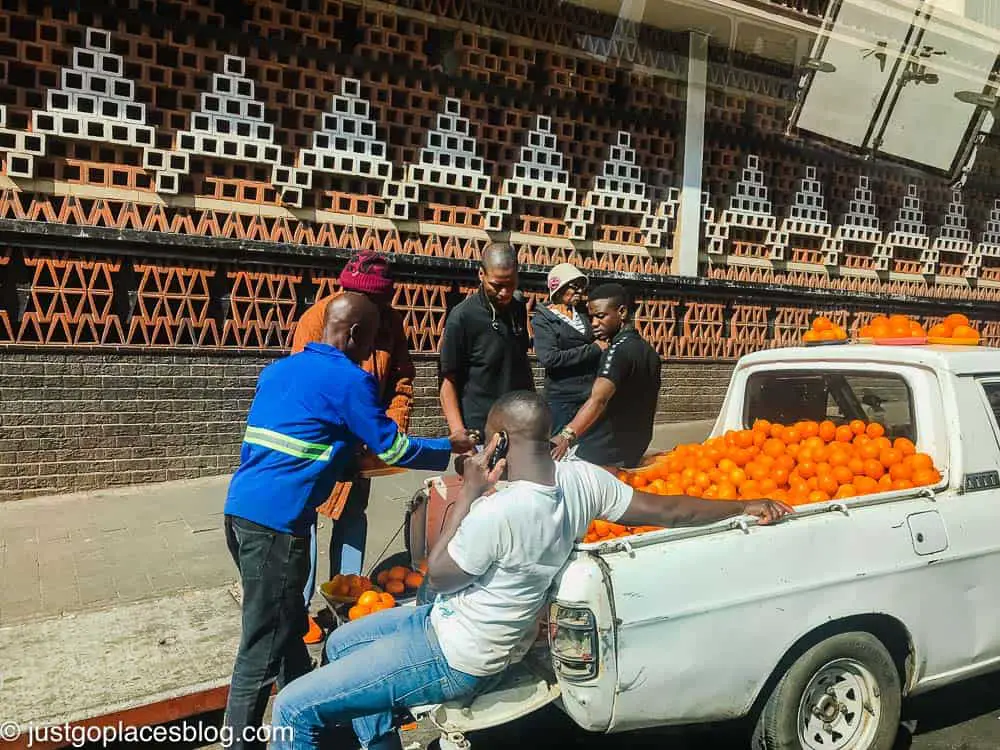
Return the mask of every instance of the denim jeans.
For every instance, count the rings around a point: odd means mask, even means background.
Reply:
[[[329,579],[338,574],[362,574],[367,535],[367,521],[366,510],[370,494],[371,479],[359,479],[353,483],[340,518],[333,521],[329,550],[330,562]],[[316,524],[311,528],[310,547],[310,572],[304,592],[305,603],[308,608],[315,590],[318,571],[318,548],[316,536]]]
[[[240,741],[247,727],[260,727],[273,684],[276,680],[280,687],[308,672],[312,663],[302,639],[308,628],[305,609],[302,605],[302,592],[308,572],[308,539],[279,532],[242,518],[226,515],[225,532],[228,548],[238,568],[243,589],[241,638],[234,667],[224,723],[233,730],[234,748],[264,747]]]
[[[280,692],[273,705],[272,723],[275,727],[290,727],[289,738],[277,732],[271,746],[279,750],[296,750],[319,747],[326,730],[350,721],[361,745],[369,750],[400,750],[401,744],[393,723],[394,711],[414,706],[436,704],[473,694],[492,678],[477,677],[452,669],[443,656],[429,617],[431,606],[399,607],[379,612],[349,623],[335,630],[328,639],[325,649],[330,663],[297,680]]]

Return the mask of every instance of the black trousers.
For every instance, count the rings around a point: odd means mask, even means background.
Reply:
[[[310,670],[311,662],[303,637],[308,629],[307,611],[303,606],[303,592],[310,569],[310,539],[279,532],[242,518],[226,515],[225,532],[228,548],[239,570],[243,590],[241,639],[234,667],[224,723],[232,730],[235,748],[264,748],[264,743],[254,741],[253,728],[261,727],[273,683],[277,681],[279,689]]]

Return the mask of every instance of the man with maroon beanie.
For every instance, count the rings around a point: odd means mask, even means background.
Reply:
[[[338,279],[342,291],[363,293],[380,307],[380,324],[371,356],[361,364],[363,369],[374,376],[379,383],[380,397],[388,415],[404,433],[408,429],[415,373],[401,314],[391,307],[394,285],[387,257],[371,251],[359,251],[348,262]],[[371,480],[357,476],[354,480],[338,483],[325,503],[318,508],[318,512],[334,520],[329,550],[330,562],[329,575],[361,574],[367,534],[366,510],[371,490]],[[321,341],[327,307],[338,292],[315,302],[301,317],[294,332],[292,354],[300,352],[308,343]],[[313,528],[311,554],[312,568],[304,595],[307,608],[315,590],[317,571],[317,550],[315,528]],[[369,452],[358,455],[357,471],[381,467],[382,463]],[[322,631],[311,617],[310,629],[304,640],[309,644],[322,639]]]

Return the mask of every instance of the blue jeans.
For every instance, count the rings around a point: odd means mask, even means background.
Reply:
[[[400,750],[401,744],[393,722],[394,711],[416,706],[436,704],[473,694],[491,678],[476,677],[453,669],[447,664],[430,621],[431,605],[419,607],[399,607],[379,612],[349,623],[335,630],[327,641],[326,652],[330,663],[294,681],[280,692],[273,705],[272,725],[291,728],[290,739],[277,734],[270,747],[280,750],[296,750],[319,747],[325,729],[350,721],[361,745],[369,750]]]
[[[367,520],[366,511],[371,485],[371,479],[359,479],[353,483],[340,518],[332,521],[333,525],[329,547],[330,563],[329,579],[338,574],[361,574],[366,546],[367,532]],[[310,547],[310,570],[304,593],[307,610],[315,591],[318,572],[318,547],[316,537],[316,524],[311,528]]]

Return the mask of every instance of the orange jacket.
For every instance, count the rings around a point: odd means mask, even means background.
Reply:
[[[403,431],[407,431],[412,403],[415,369],[410,356],[402,316],[398,311],[390,308],[388,316],[383,312],[372,355],[361,365],[364,370],[374,375],[378,382],[381,400],[386,406],[386,413]],[[336,294],[316,301],[303,315],[296,326],[292,343],[292,353],[298,353],[310,342],[321,341],[327,306]],[[329,499],[318,508],[319,512],[333,519],[339,519],[353,483],[346,481],[336,484]],[[385,465],[367,452],[360,460],[360,468],[373,468]]]

